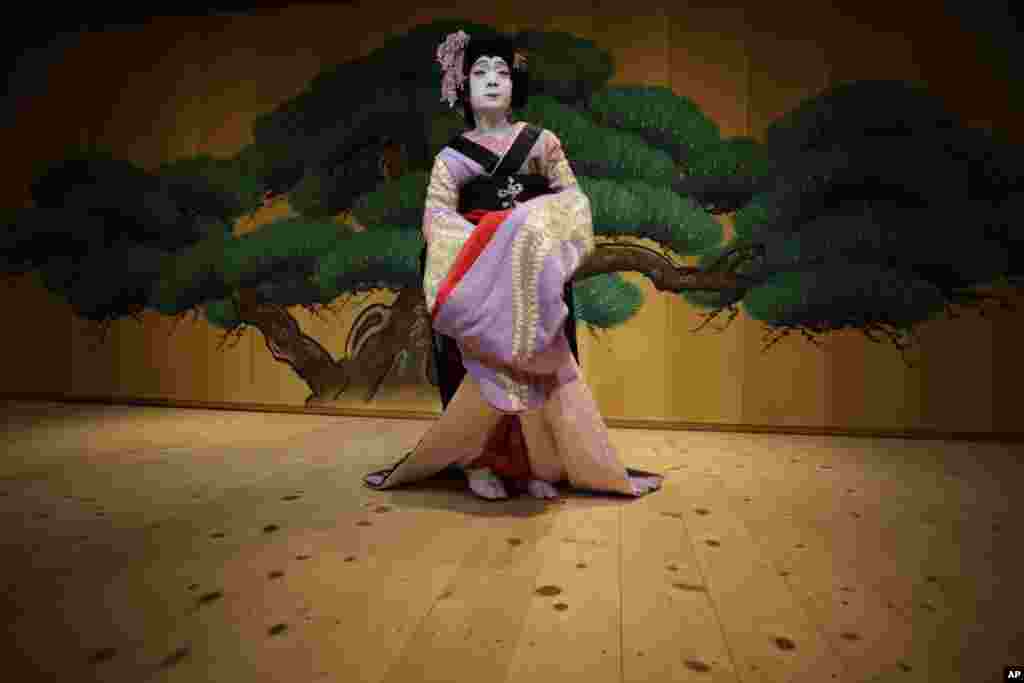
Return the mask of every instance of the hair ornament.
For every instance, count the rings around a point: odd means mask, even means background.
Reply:
[[[470,38],[468,34],[462,30],[449,34],[443,43],[438,47],[436,57],[441,66],[443,72],[441,101],[447,101],[452,108],[457,98],[457,90],[462,84],[465,78],[463,71],[463,61],[466,47]]]

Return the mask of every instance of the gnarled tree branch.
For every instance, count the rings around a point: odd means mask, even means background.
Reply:
[[[706,271],[696,267],[675,265],[666,256],[655,250],[639,244],[605,242],[600,245],[580,267],[573,279],[578,282],[597,275],[625,271],[638,272],[650,279],[657,290],[677,293],[690,290],[727,290],[746,289],[756,284],[754,280],[733,272]]]

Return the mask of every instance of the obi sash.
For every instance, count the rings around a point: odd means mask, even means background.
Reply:
[[[469,180],[460,188],[458,210],[459,214],[479,216],[479,212],[496,211],[513,208],[517,204],[553,192],[545,175],[517,173],[542,132],[541,128],[528,123],[523,129],[504,156],[500,157],[484,147],[460,135],[453,139],[448,146],[480,164],[484,169],[484,174]]]

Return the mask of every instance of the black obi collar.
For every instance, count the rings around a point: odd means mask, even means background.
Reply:
[[[484,147],[459,135],[449,143],[450,147],[480,164],[484,170],[484,174],[470,179],[460,188],[458,211],[463,214],[476,210],[494,211],[511,208],[520,203],[551,192],[547,178],[538,174],[521,174],[517,172],[522,166],[543,129],[528,123],[520,132],[504,156],[500,157]]]
[[[448,146],[480,164],[483,168],[486,175],[510,175],[516,173],[525,161],[529,153],[543,130],[537,126],[527,123],[520,132],[504,157],[500,157],[484,147],[460,135],[455,137]]]

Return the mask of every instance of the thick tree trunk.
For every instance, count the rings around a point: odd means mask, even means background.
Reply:
[[[242,290],[238,301],[240,320],[256,328],[262,333],[268,349],[276,360],[287,363],[312,391],[306,404],[338,400],[350,385],[370,387],[366,400],[371,400],[391,369],[396,357],[402,349],[421,343],[426,329],[426,308],[422,290],[402,289],[391,307],[391,315],[387,325],[365,346],[358,358],[335,361],[327,350],[315,340],[302,332],[295,318],[283,306],[256,302],[253,290]]]
[[[328,396],[335,399],[346,390],[349,382],[343,367],[332,358],[329,352],[315,340],[302,332],[295,318],[283,306],[258,302],[253,289],[241,289],[238,301],[238,314],[242,322],[256,328],[262,333],[267,347],[276,361],[287,363],[300,378],[307,383],[313,393],[310,398]]]

